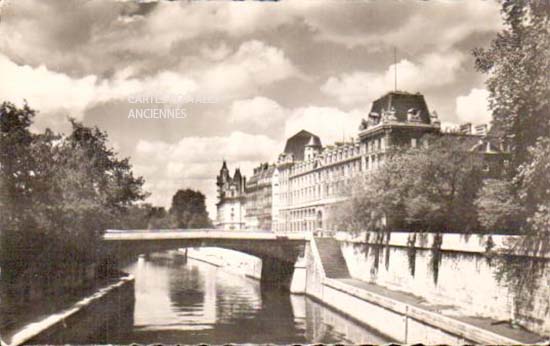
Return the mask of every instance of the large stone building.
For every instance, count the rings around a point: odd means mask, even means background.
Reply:
[[[422,95],[399,92],[390,92],[374,102],[367,119],[361,122],[357,139],[324,147],[314,144],[320,140],[312,134],[309,143],[294,150],[302,150],[304,154],[297,159],[297,155],[281,154],[278,161],[278,167],[280,179],[280,205],[278,222],[272,226],[274,230],[295,231],[304,230],[311,231],[331,229],[331,215],[335,206],[346,198],[345,188],[352,179],[360,174],[364,174],[380,166],[384,160],[384,154],[392,145],[418,145],[422,136],[427,133],[436,133],[440,131],[440,123],[435,117],[431,116]]]
[[[308,231],[329,230],[333,228],[331,215],[335,206],[346,198],[345,188],[350,180],[361,174],[368,174],[383,164],[385,155],[391,147],[400,146],[414,147],[427,144],[422,142],[422,137],[427,134],[439,134],[465,137],[471,144],[471,151],[483,154],[487,159],[488,173],[500,171],[507,158],[508,149],[500,137],[492,134],[487,127],[479,126],[473,129],[470,124],[453,133],[443,133],[436,113],[429,111],[423,95],[403,92],[390,92],[373,102],[369,116],[361,122],[356,138],[323,147],[320,138],[314,134],[303,130],[288,139],[283,152],[274,165],[263,164],[254,171],[254,182],[246,191],[246,203],[250,206],[246,218],[249,228],[270,229],[274,231]]]

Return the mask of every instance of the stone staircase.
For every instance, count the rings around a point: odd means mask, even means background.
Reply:
[[[325,273],[327,278],[350,278],[350,276],[347,265],[343,256],[339,242],[332,238],[315,238],[316,243]]]

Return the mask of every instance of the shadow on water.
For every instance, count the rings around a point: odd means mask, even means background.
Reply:
[[[212,344],[235,343],[274,343],[279,344],[302,343],[384,343],[389,341],[375,332],[348,319],[344,316],[304,296],[294,296],[281,289],[261,287],[258,281],[239,275],[227,273],[222,269],[198,261],[190,260],[185,264],[153,259],[141,260],[125,269],[136,277],[136,301],[133,327],[120,337],[109,341],[113,343],[161,343]]]

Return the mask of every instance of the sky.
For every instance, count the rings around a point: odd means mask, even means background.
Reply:
[[[0,0],[0,100],[22,105],[24,101],[39,112],[33,125],[34,132],[49,128],[66,134],[69,130],[69,116],[106,131],[112,145],[121,157],[130,157],[135,173],[146,178],[145,190],[151,193],[148,202],[169,207],[174,192],[186,188],[198,189],[206,195],[210,217],[215,218],[216,188],[214,180],[225,158],[231,171],[238,167],[249,177],[254,167],[263,162],[274,162],[283,149],[286,138],[303,129],[319,135],[324,145],[356,136],[360,120],[368,115],[372,101],[394,88],[394,74],[397,69],[397,90],[424,93],[429,108],[437,112],[443,124],[486,123],[491,119],[484,82],[486,77],[475,70],[471,50],[476,47],[486,47],[502,27],[498,2],[489,0],[327,1],[290,0],[275,2],[245,1],[144,1]],[[130,112],[145,108],[184,109],[185,117],[177,119],[142,119],[130,117]],[[175,101],[167,104],[135,103],[140,97]]]

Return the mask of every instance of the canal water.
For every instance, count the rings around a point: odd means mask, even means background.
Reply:
[[[261,289],[258,281],[236,274],[232,274],[212,265],[191,259],[184,263],[179,263],[170,258],[152,258],[142,259],[124,269],[135,276],[135,295],[134,326],[111,343],[137,343],[147,344],[154,343],[218,344],[229,343],[274,343],[278,344],[301,343],[360,343],[379,344],[391,341],[375,331],[348,319],[344,316],[325,306],[304,296],[291,295],[287,292],[274,289]]]

